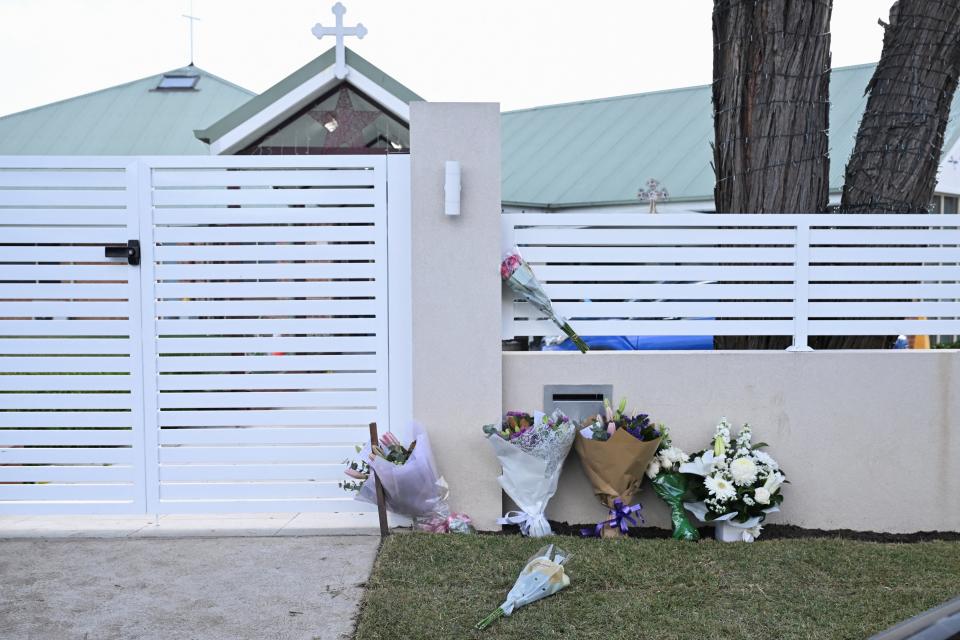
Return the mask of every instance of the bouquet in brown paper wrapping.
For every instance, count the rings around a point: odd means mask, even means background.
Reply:
[[[623,398],[615,411],[605,400],[604,413],[586,421],[577,436],[575,446],[585,472],[590,481],[599,500],[610,510],[609,519],[599,522],[595,528],[583,530],[584,535],[599,535],[603,537],[617,537],[625,534],[630,526],[635,526],[642,518],[639,513],[641,505],[631,505],[634,497],[639,490],[647,468],[657,451],[663,428],[652,423],[648,415],[635,412],[631,414],[625,411],[626,402]]]

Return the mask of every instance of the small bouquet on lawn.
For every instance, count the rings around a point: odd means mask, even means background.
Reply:
[[[584,354],[588,351],[588,347],[570,326],[566,319],[556,313],[553,308],[552,303],[530,267],[519,254],[519,250],[515,246],[503,256],[500,267],[500,274],[502,279],[513,291],[535,307],[557,325]]]
[[[473,529],[469,516],[451,512],[447,503],[448,489],[446,482],[438,473],[427,433],[422,425],[413,422],[413,440],[407,448],[390,431],[384,434],[377,445],[367,445],[360,449],[360,460],[349,462],[345,473],[350,479],[339,484],[346,490],[356,492],[356,500],[377,505],[376,481],[370,481],[371,474],[379,479],[383,488],[386,508],[393,513],[409,517],[414,520],[414,528],[422,531],[472,533]]]
[[[627,532],[629,526],[637,524],[634,512],[639,516],[640,505],[629,506],[640,487],[644,474],[660,445],[663,426],[653,424],[647,414],[625,413],[626,399],[622,399],[615,412],[606,399],[604,403],[604,413],[588,420],[580,430],[575,442],[575,447],[587,476],[590,480],[598,498],[610,511],[610,518],[597,524],[595,529],[582,531],[586,535],[594,534],[606,537],[617,537]]]
[[[730,423],[723,417],[716,427],[712,448],[692,455],[692,460],[680,465],[680,473],[689,474],[689,485],[683,506],[703,522],[715,524],[717,540],[753,542],[759,535],[766,515],[778,511],[783,499],[780,489],[786,479],[775,460],[761,449],[767,445],[763,443],[753,444],[751,427],[745,423],[735,441],[731,440]]]
[[[570,578],[565,574],[564,563],[571,557],[566,552],[552,544],[540,549],[527,563],[503,604],[476,625],[476,629],[484,629],[501,617],[511,615],[515,609],[556,593],[570,584]]]
[[[648,466],[645,474],[650,479],[654,492],[670,507],[674,539],[695,541],[700,538],[699,533],[689,520],[684,510],[682,502],[688,488],[688,477],[679,471],[680,466],[688,460],[689,456],[677,447],[673,446],[669,433],[665,428],[661,428],[661,441],[656,454]]]
[[[500,424],[484,425],[483,430],[502,467],[502,474],[498,479],[502,488],[521,510],[507,513],[503,518],[498,519],[498,524],[519,524],[522,535],[536,537],[550,535],[552,530],[544,514],[550,498],[555,494],[563,463],[573,443],[577,425],[557,409],[551,416],[537,411],[533,415],[512,411],[507,413]]]

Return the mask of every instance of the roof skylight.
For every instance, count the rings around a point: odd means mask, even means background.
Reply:
[[[161,78],[156,88],[158,90],[194,90],[200,76],[194,75],[187,75],[165,74]]]

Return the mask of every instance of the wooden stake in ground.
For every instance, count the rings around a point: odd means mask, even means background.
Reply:
[[[378,512],[381,537],[385,537],[389,535],[389,531],[385,501],[385,496],[383,488],[379,478],[376,473],[370,470],[374,477],[376,490]],[[370,438],[371,446],[377,446],[379,442],[377,426],[376,422],[371,422],[369,425]]]

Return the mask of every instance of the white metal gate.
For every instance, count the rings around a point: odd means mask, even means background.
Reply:
[[[68,161],[0,159],[0,324],[0,414],[0,483],[0,512],[146,512],[363,511],[337,487],[343,461],[365,437],[369,421],[390,425],[389,329],[388,264],[388,163],[392,168],[396,198],[390,209],[399,230],[409,223],[409,162],[405,156],[314,156],[308,157],[149,158],[100,161],[108,169],[94,170],[92,159]],[[124,245],[138,239],[142,253],[140,266],[104,257],[104,244]],[[398,385],[398,407],[404,407],[408,374]],[[391,365],[400,377],[404,357]]]

